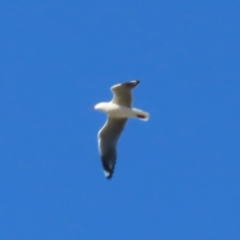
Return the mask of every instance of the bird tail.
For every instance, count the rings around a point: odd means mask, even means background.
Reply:
[[[143,110],[133,108],[133,110],[135,113],[137,118],[143,121],[148,121],[150,116],[149,117],[149,113],[142,111]]]

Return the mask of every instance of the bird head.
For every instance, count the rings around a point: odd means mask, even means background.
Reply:
[[[107,113],[106,112],[107,103],[103,102],[96,104],[93,108],[92,106],[92,110],[97,110],[103,112]]]

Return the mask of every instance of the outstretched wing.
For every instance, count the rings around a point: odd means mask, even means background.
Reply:
[[[135,80],[133,81],[121,84],[114,85],[111,89],[113,93],[114,96],[112,102],[119,105],[127,107],[131,107],[132,103],[132,92],[131,94],[132,89],[138,85],[140,81],[139,80]]]
[[[106,123],[100,131],[99,130],[98,137],[99,149],[102,161],[102,166],[103,164],[104,171],[106,178],[110,179],[112,176],[116,162],[117,156],[116,145],[119,138],[122,132],[127,121],[127,119],[113,118],[109,117]]]

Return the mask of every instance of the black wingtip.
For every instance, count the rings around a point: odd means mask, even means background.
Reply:
[[[110,175],[106,177],[107,180],[111,180],[112,176],[113,175]]]
[[[133,88],[137,86],[140,82],[140,80],[131,80],[133,81],[123,83],[123,85],[129,86],[129,87]]]
[[[113,175],[113,171],[108,171],[104,170],[104,172],[106,179],[110,180],[111,179]]]
[[[130,82],[130,84],[134,84],[136,87],[140,82],[140,80],[134,80]]]
[[[140,83],[140,80],[134,80],[136,81],[136,85]]]
[[[111,168],[108,163],[104,162],[103,161],[103,166],[104,174],[106,178],[106,179],[110,180],[112,178],[114,171],[114,166]]]

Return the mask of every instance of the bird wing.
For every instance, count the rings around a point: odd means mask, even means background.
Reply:
[[[127,107],[131,107],[132,103],[132,95],[131,90],[138,85],[140,81],[139,80],[135,80],[133,81],[121,84],[113,85],[115,86],[111,87],[111,91],[112,91],[114,96],[112,100],[112,104],[113,103],[123,106]]]
[[[116,146],[118,140],[122,132],[127,121],[127,119],[123,118],[114,118],[108,117],[108,119],[103,128],[99,131],[98,135],[99,149],[101,157],[105,175],[109,180],[112,176],[116,162],[117,157]]]

